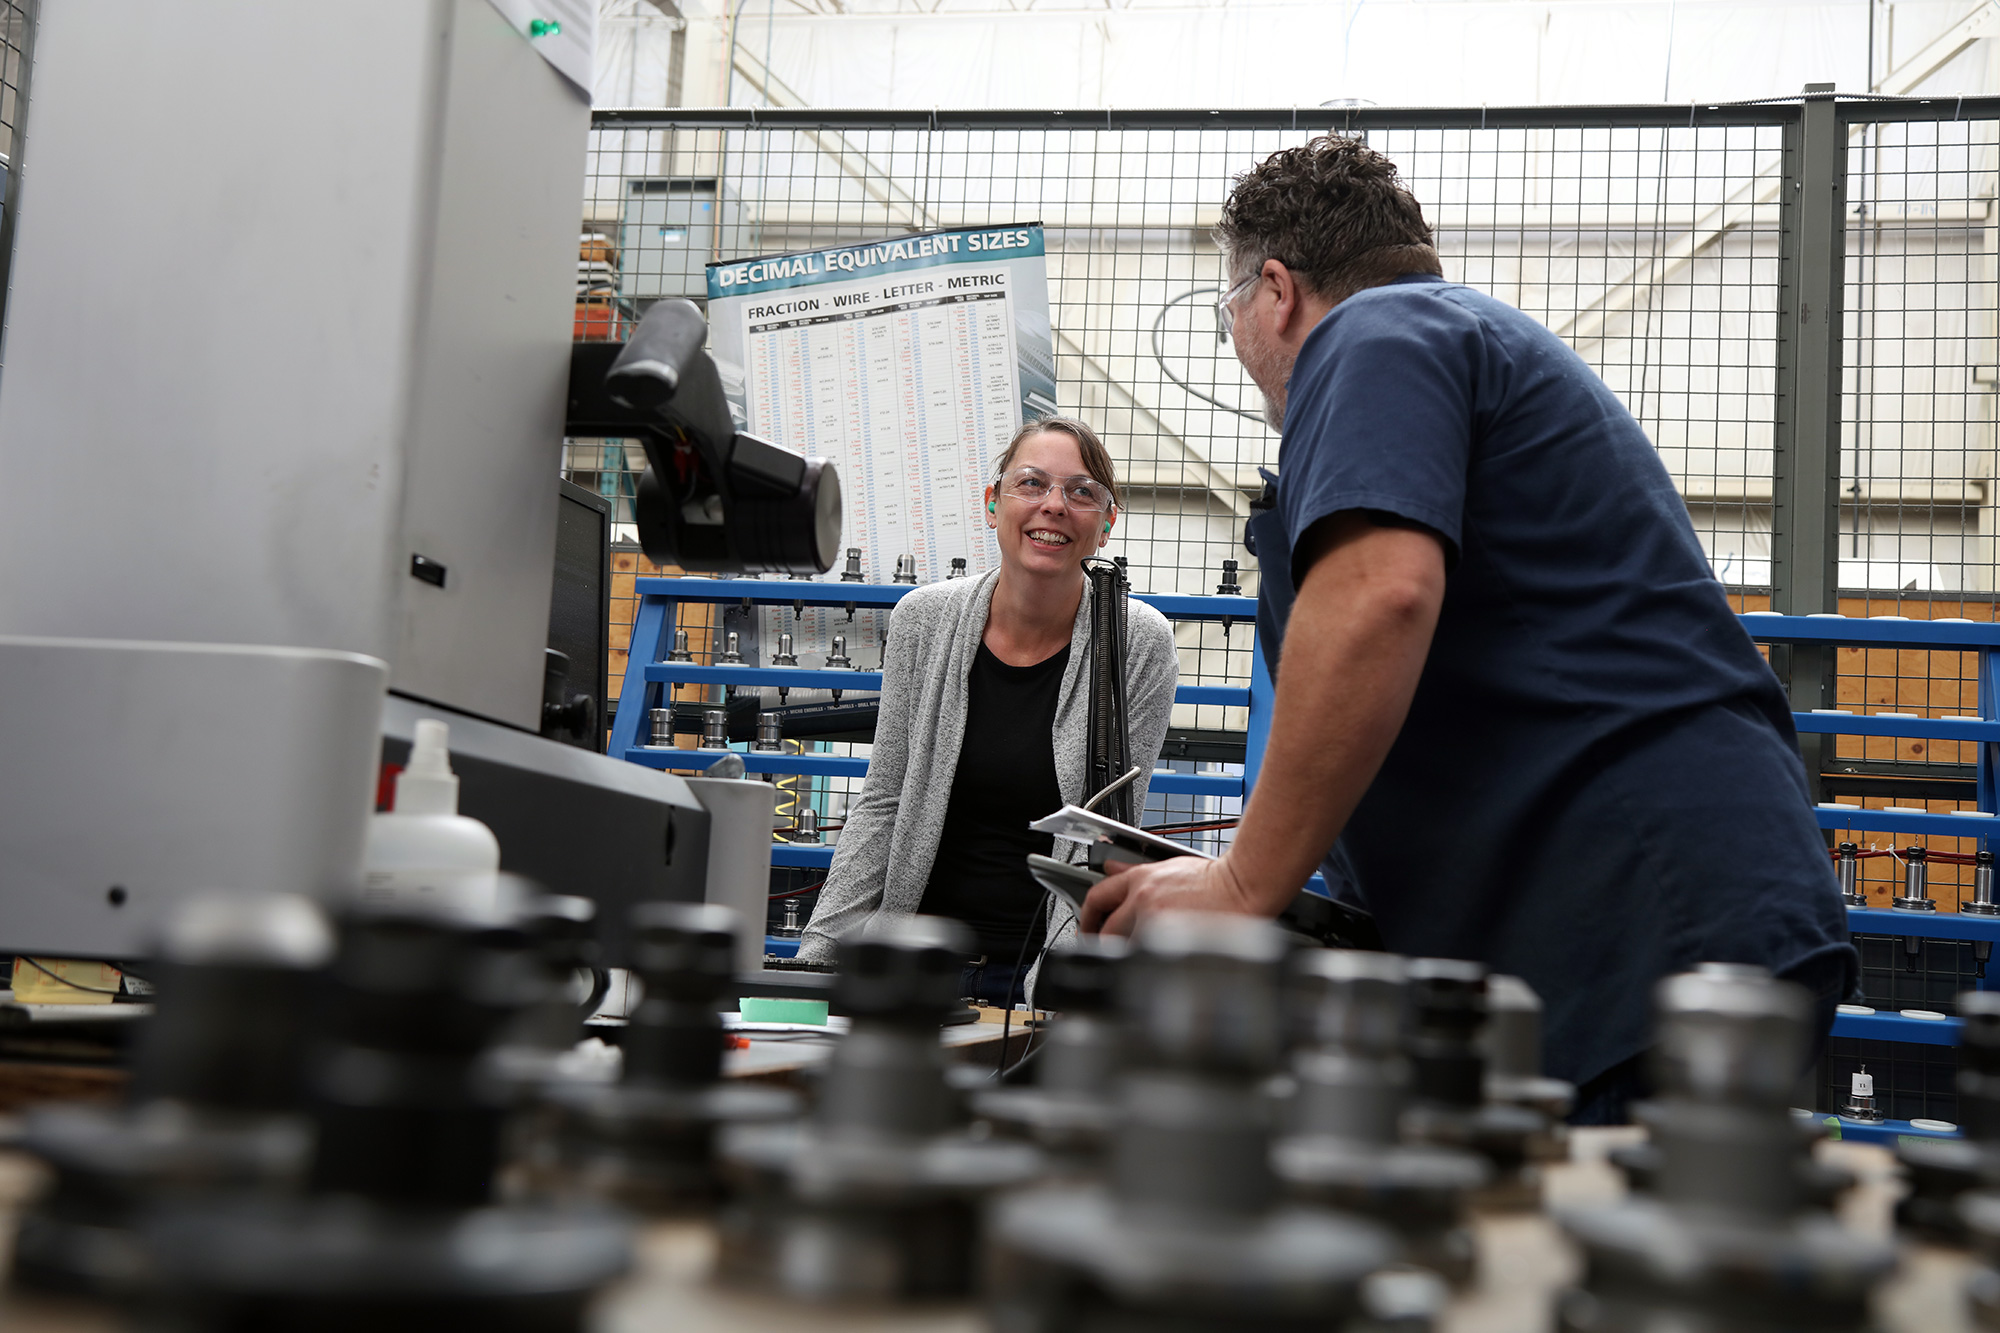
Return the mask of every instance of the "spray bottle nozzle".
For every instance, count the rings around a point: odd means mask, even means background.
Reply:
[[[417,722],[408,762],[396,781],[395,814],[457,814],[459,780],[450,767],[448,743],[449,725],[437,719],[422,719]]]

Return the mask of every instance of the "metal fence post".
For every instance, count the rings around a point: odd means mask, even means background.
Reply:
[[[1781,212],[1779,327],[1776,374],[1778,413],[1774,442],[1772,554],[1773,609],[1790,615],[1836,611],[1846,147],[1831,84],[1807,84],[1798,120],[1786,127]],[[1773,658],[1797,712],[1832,706],[1835,690],[1833,649],[1800,644]],[[1800,745],[1816,800],[1828,746],[1823,736],[1803,736]]]

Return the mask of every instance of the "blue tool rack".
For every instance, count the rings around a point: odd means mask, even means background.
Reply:
[[[684,770],[707,768],[728,753],[738,754],[748,772],[860,777],[868,771],[866,758],[820,754],[670,749],[645,745],[647,715],[676,684],[730,685],[745,688],[833,689],[864,692],[880,690],[880,671],[807,669],[746,664],[721,666],[666,662],[680,603],[832,607],[889,608],[915,589],[910,585],[681,577],[636,579],[638,600],[628,661],[609,746],[611,755],[654,768]],[[1248,794],[1268,731],[1272,687],[1260,663],[1251,686],[1178,686],[1176,702],[1244,707],[1251,711],[1245,776],[1154,771],[1150,784],[1154,792],[1238,797]],[[1254,634],[1256,601],[1248,597],[1141,594],[1139,598],[1171,620],[1225,622]],[[771,862],[775,867],[824,868],[830,865],[833,848],[775,842]]]
[[[1741,617],[1752,638],[1762,643],[1977,652],[1978,718],[1937,718],[1830,710],[1793,714],[1800,733],[1874,736],[1978,742],[1976,780],[1977,814],[1954,815],[1902,810],[1866,810],[1825,802],[1814,810],[1821,828],[1977,839],[1981,847],[1992,851],[2000,830],[1996,825],[1996,759],[2000,759],[2000,624],[1955,620],[1911,620],[1889,616],[1862,618],[1825,614],[1799,616],[1752,612]],[[2000,919],[1948,913],[1927,914],[1865,908],[1848,911],[1853,933],[1990,943],[2000,940]],[[1961,1022],[1912,1019],[1891,1011],[1868,1015],[1837,1015],[1830,1036],[1940,1046],[1956,1046]],[[1895,1121],[1873,1126],[1840,1119],[1839,1129],[1849,1139],[1876,1140],[1935,1135]],[[1978,985],[1985,990],[2000,984],[1990,968]]]
[[[720,760],[724,751],[655,748],[642,744],[648,711],[674,683],[878,691],[881,673],[746,665],[716,666],[666,662],[679,603],[890,608],[914,588],[894,585],[681,577],[639,579],[630,654],[610,742],[610,754],[659,769],[700,769]],[[1937,719],[1828,710],[1793,714],[1798,732],[1828,735],[1871,735],[1978,742],[1977,806],[1988,817],[2000,810],[1996,789],[2000,759],[2000,624],[1749,612],[1741,619],[1754,641],[1769,643],[1978,652],[1979,717]],[[1274,692],[1260,652],[1255,652],[1250,686],[1179,686],[1176,702],[1247,707],[1249,722],[1244,776],[1154,772],[1152,791],[1244,797],[1253,788],[1268,734]],[[1975,816],[1854,808],[1828,803],[1815,808],[1821,828],[1979,839],[1989,851],[2000,836],[2000,822]],[[1852,908],[1849,926],[1858,934],[2000,942],[2000,919]],[[1836,1017],[1831,1036],[1955,1046],[1960,1024],[1880,1014]],[[1254,634],[1255,598],[1140,594],[1141,599],[1172,620],[1228,622]],[[863,776],[868,760],[845,756],[728,751],[740,755],[748,772]],[[774,842],[773,866],[825,869],[833,848]],[[1896,1121],[1872,1126],[1840,1121],[1845,1137],[1869,1140],[1930,1133]],[[1987,977],[1981,988],[2000,986],[2000,978]]]

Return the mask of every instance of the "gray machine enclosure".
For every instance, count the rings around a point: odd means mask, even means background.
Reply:
[[[393,689],[532,730],[538,728],[589,105],[486,0],[358,0],[342,5],[126,4],[44,0],[39,11],[0,399],[0,633],[327,648],[389,661]],[[443,588],[410,577],[418,553],[447,569]]]
[[[539,738],[589,103],[488,0],[355,0],[337,5],[41,0],[24,128],[0,401],[0,810],[0,949],[118,958],[145,954],[174,900],[197,891],[306,892],[336,901],[356,886],[380,762],[424,710],[449,720],[474,814],[495,826],[505,867],[601,900],[605,924],[622,931],[629,901],[720,894],[746,903],[767,869],[770,790],[714,796],[714,821],[687,783]],[[710,858],[710,832],[749,860]],[[761,819],[754,856],[735,820]],[[442,580],[412,576],[419,555]]]
[[[330,818],[328,812],[366,810],[373,791],[386,670],[381,662],[354,654],[291,648],[254,648],[0,637],[0,757],[0,949],[121,959],[149,952],[172,906],[185,896],[212,891],[337,896],[358,882],[364,829],[359,820]]]

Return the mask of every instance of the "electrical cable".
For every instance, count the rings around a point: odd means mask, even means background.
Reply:
[[[1226,830],[1240,826],[1240,818],[1207,822],[1142,826],[1142,831],[1160,835]]]
[[[799,794],[798,786],[801,774],[784,774],[773,784],[782,799],[774,811],[774,815],[780,817],[791,816],[790,822],[795,823]],[[802,742],[792,737],[782,737],[780,741],[781,752],[795,755],[803,753]],[[788,751],[781,749],[787,745],[795,747]]]
[[[1151,346],[1153,357],[1165,377],[1187,394],[1214,407],[1254,421],[1269,428],[1269,424],[1261,412],[1253,411],[1225,402],[1199,389],[1176,374],[1166,363],[1163,348],[1163,325],[1169,310],[1177,304],[1206,293],[1220,293],[1225,289],[1215,286],[1193,288],[1170,299],[1162,305],[1152,327]]]
[[[1067,926],[1078,919],[1072,910],[1067,920],[1047,932],[1044,943],[1028,973],[1036,974],[1053,944]],[[1025,1065],[1042,1047],[1036,1045],[1032,1033],[1028,1045],[1022,1057],[1011,1066],[1002,1065],[996,1073],[995,1082],[1004,1082],[1007,1077]],[[1056,894],[1045,889],[1044,906],[1055,899]],[[1002,1062],[1005,1057],[1006,1041],[1004,1033],[1007,1025],[1003,1019]],[[1025,994],[1025,1000],[1032,1010],[1036,1008],[1032,994]],[[1021,979],[1025,988],[1027,974],[1022,974]]]
[[[996,1081],[1005,1076],[1006,1056],[1013,1003],[1014,987],[1023,980],[1023,970],[1029,945],[1033,938],[1035,927],[1044,917],[1051,894],[1046,889],[1030,920],[1017,955],[1017,959],[1010,977],[1003,1008],[1003,1030],[995,1076]]]

